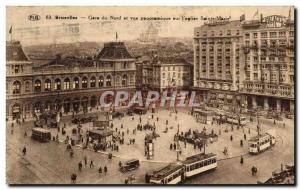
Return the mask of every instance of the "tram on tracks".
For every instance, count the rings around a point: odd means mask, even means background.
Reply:
[[[153,173],[150,178],[150,183],[157,184],[177,184],[183,182],[185,179],[217,168],[217,158],[215,154],[211,153],[207,154],[201,153],[202,154],[198,154],[185,158],[187,159],[183,161],[176,164],[175,163],[171,164],[168,165],[159,170],[153,172]]]
[[[183,181],[184,179],[184,166],[181,164],[176,164],[172,163],[174,164],[170,164],[160,169],[161,170],[154,171],[150,178],[150,183],[155,184],[177,184]]]
[[[252,138],[248,141],[249,143],[249,153],[252,154],[258,154],[270,148],[275,145],[276,141],[275,137],[267,133],[263,134],[261,134],[256,136]]]
[[[182,162],[185,167],[185,177],[191,177],[207,171],[212,170],[217,168],[217,159],[216,155],[212,153],[206,154],[202,154],[199,154],[188,157],[185,161]]]

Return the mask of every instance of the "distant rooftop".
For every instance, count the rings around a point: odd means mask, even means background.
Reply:
[[[134,59],[130,53],[128,52],[124,43],[125,42],[110,42],[104,44],[104,48],[101,51],[96,58],[96,60],[107,59],[113,59],[111,60],[120,59]]]
[[[21,41],[7,41],[6,44],[6,61],[29,61],[29,59],[25,53],[20,42]]]

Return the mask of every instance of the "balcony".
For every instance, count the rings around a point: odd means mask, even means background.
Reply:
[[[242,89],[240,89],[241,92],[246,93],[259,95],[263,95],[276,97],[289,98],[294,98],[294,92],[293,90],[294,86],[289,84],[284,84],[266,83],[257,82],[247,81],[249,82],[245,82],[245,87]]]

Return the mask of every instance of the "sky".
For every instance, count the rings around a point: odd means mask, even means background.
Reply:
[[[294,7],[286,6],[267,6],[263,7],[251,6],[236,7],[232,6],[223,7],[213,6],[181,7],[172,6],[158,7],[120,7],[116,6],[112,7],[85,7],[75,6],[71,7],[67,6],[51,7],[52,6],[34,7],[24,7],[16,6],[14,7],[7,7],[6,12],[6,34],[7,40],[19,40],[25,45],[33,45],[47,43],[58,43],[86,41],[94,41],[98,42],[113,41],[116,37],[116,33],[118,33],[118,40],[133,40],[139,38],[140,34],[145,32],[151,24],[158,29],[158,35],[161,37],[193,37],[193,32],[194,28],[203,24],[203,20],[199,17],[207,17],[214,18],[218,16],[225,17],[231,17],[231,20],[238,20],[242,14],[246,14],[246,20],[251,20],[257,11],[265,16],[272,15],[279,15],[288,16],[289,12]],[[140,17],[163,17],[168,18],[179,17],[179,20],[163,21],[141,21]],[[79,18],[76,20],[57,20],[53,19],[56,16],[73,16]],[[40,15],[40,20],[33,21],[28,19],[29,15]],[[181,20],[181,16],[198,18],[198,20],[186,21]],[[88,20],[89,16],[102,18],[103,16],[109,18],[106,20]],[[68,24],[77,24],[79,30],[72,31]],[[121,16],[121,20],[110,20],[110,16],[117,17]],[[131,20],[131,17],[138,17],[138,20]],[[50,15],[51,19],[46,19],[46,15]],[[12,26],[12,35],[8,32]],[[128,20],[124,20],[124,17],[128,17]],[[292,18],[294,16],[292,10]]]

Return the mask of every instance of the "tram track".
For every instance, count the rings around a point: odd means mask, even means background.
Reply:
[[[14,144],[8,140],[7,139],[7,144],[6,146],[12,151],[22,160],[26,161],[29,164],[23,164],[24,166],[37,176],[39,180],[46,184],[53,184],[51,183],[59,184],[59,183],[63,184],[64,182],[60,176],[54,171],[50,168],[42,164],[33,162],[35,161],[34,156],[30,156],[30,154],[26,154],[26,156],[23,156],[20,152],[16,151],[18,150],[18,147]]]

